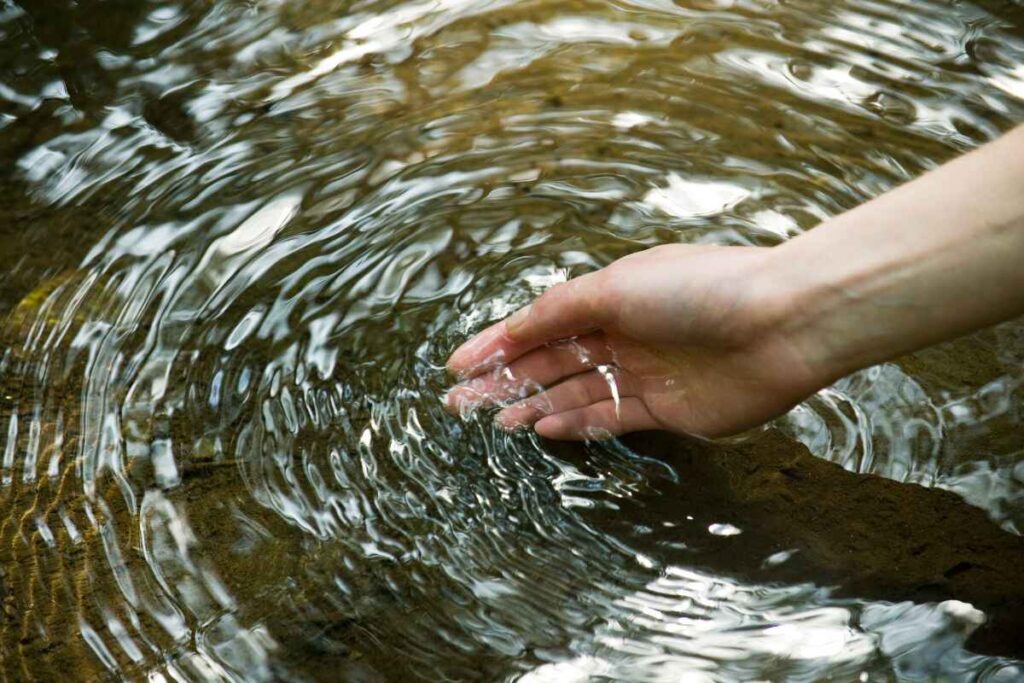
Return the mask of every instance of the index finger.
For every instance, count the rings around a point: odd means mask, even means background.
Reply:
[[[483,331],[458,348],[448,360],[448,369],[459,378],[468,378],[495,366],[511,362],[531,350],[544,344],[584,334],[600,328],[608,322],[612,310],[609,291],[601,286],[605,282],[599,270],[554,286],[529,305]]]

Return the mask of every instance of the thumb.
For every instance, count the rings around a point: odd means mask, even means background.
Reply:
[[[614,308],[604,272],[598,271],[555,286],[525,308],[521,309],[505,320],[493,325],[459,347],[450,357],[447,364],[450,371],[463,379],[476,375],[497,364],[508,363],[543,344],[580,335],[605,326],[612,320]]]
[[[505,335],[519,347],[532,347],[558,340],[581,335],[606,326],[611,320],[614,309],[605,271],[597,271],[554,286],[529,305],[519,310],[505,321]]]

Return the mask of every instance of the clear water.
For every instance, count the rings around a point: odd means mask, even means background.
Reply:
[[[953,606],[834,598],[826,585],[754,583],[711,572],[641,545],[652,516],[608,527],[594,517],[658,491],[678,492],[688,473],[614,442],[567,454],[526,435],[501,434],[486,418],[460,421],[443,412],[444,359],[462,340],[558,281],[660,242],[775,244],[988,140],[1024,118],[1024,7],[1017,2],[688,0],[146,1],[0,0],[0,308],[4,313],[0,390],[0,668],[5,679],[258,680],[1016,680],[1022,663],[966,650]],[[1011,325],[845,379],[779,422],[785,432],[850,470],[952,489],[1014,534],[1024,525],[1021,391],[1024,326]],[[743,530],[720,518],[707,531],[742,541]],[[682,496],[665,529],[698,514]]]

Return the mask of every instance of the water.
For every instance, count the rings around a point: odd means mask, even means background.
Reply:
[[[444,359],[460,342],[553,284],[644,247],[673,241],[771,245],[995,137],[1024,117],[1024,10],[1018,2],[667,0],[174,1],[0,0],[0,309],[4,314],[0,391],[0,668],[5,679],[262,680],[923,680],[1010,680],[1024,674],[1020,661],[971,653],[962,639],[977,613],[962,605],[839,598],[812,580],[779,583],[710,570],[672,539],[672,529],[693,522],[722,542],[751,543],[754,532],[687,499],[688,471],[617,442],[566,450],[443,413]],[[781,430],[849,470],[950,489],[986,511],[1010,535],[1024,526],[1021,416],[1023,327],[1014,323],[844,380],[779,421]],[[765,566],[786,562],[793,549],[779,549]]]

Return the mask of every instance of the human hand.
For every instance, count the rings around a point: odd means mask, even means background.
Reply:
[[[449,360],[449,369],[464,380],[446,398],[451,411],[510,402],[496,417],[508,429],[531,424],[542,437],[580,439],[658,428],[707,437],[736,433],[771,419],[844,374],[1024,313],[1024,192],[1024,125],[1005,136],[858,207],[837,216],[775,248],[670,245],[622,258],[608,267],[552,288],[527,308],[484,331],[458,349]]]
[[[660,429],[707,437],[738,433],[781,414],[831,380],[805,363],[795,343],[783,332],[787,306],[770,292],[773,248],[667,245],[628,256],[601,270],[553,287],[530,305],[477,335],[451,354],[447,367],[463,381],[449,392],[446,402],[452,413],[506,403],[495,419],[508,430],[532,425],[539,435],[555,439],[595,439],[639,430]]]

